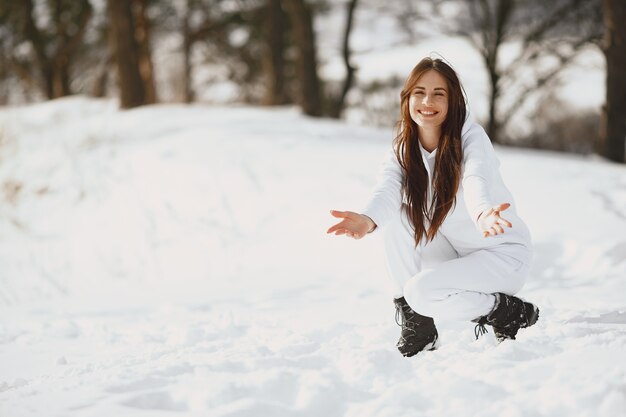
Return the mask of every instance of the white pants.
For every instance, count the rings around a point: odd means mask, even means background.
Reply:
[[[500,292],[512,295],[518,292],[524,285],[529,268],[529,258],[521,251],[519,259],[509,254],[499,253],[497,248],[478,250],[461,258],[443,234],[438,233],[434,240],[415,248],[413,233],[405,213],[399,215],[382,230],[387,258],[387,269],[394,287],[394,298],[404,296],[411,308],[420,314],[438,319],[461,320],[472,320],[489,313],[494,306],[495,300],[493,293]]]

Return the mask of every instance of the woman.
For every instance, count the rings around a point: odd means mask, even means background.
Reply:
[[[486,325],[491,325],[498,340],[514,339],[519,329],[529,327],[537,321],[539,312],[535,306],[514,296],[524,285],[532,255],[530,233],[516,213],[515,204],[499,173],[499,164],[488,136],[478,124],[466,121],[466,105],[463,89],[454,70],[440,59],[424,58],[410,73],[401,92],[401,119],[393,148],[371,200],[362,213],[331,211],[332,216],[343,219],[326,232],[358,239],[383,228],[388,270],[396,286],[394,302],[402,330],[397,346],[403,355],[412,356],[421,351],[435,349],[438,335],[433,318],[475,321],[475,337],[486,332]]]

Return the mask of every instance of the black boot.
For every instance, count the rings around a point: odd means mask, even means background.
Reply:
[[[495,293],[496,301],[493,309],[489,314],[471,321],[478,323],[475,328],[475,335],[477,339],[482,334],[487,332],[485,325],[492,325],[497,339],[501,342],[507,339],[515,340],[515,336],[520,328],[526,328],[531,326],[536,323],[539,317],[539,309],[531,303],[525,302],[519,298],[501,293]]]
[[[420,315],[410,308],[404,297],[394,299],[396,310],[396,323],[402,327],[401,335],[396,346],[403,356],[409,357],[414,355],[423,350],[436,350],[435,344],[439,336],[432,318]]]

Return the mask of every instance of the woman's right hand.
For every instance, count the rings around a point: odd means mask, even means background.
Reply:
[[[343,211],[331,210],[330,212],[332,216],[343,219],[342,221],[334,225],[327,230],[329,234],[334,232],[335,235],[345,235],[355,239],[359,239],[363,237],[368,233],[372,231],[376,228],[376,224],[367,216],[349,211]]]

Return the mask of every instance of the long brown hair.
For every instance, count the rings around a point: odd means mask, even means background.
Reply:
[[[403,172],[402,192],[408,203],[406,210],[415,233],[415,241],[416,247],[424,236],[431,242],[456,201],[456,193],[458,189],[461,175],[462,153],[461,133],[467,112],[464,91],[459,79],[454,70],[441,59],[423,58],[413,69],[409,75],[401,92],[401,118],[398,123],[398,133],[394,141],[395,153]],[[429,70],[435,70],[446,79],[448,88],[448,113],[443,123],[435,161],[433,184],[433,198],[429,208],[428,204],[428,175],[420,152],[418,140],[418,127],[410,116],[409,101],[411,93],[421,76]]]

